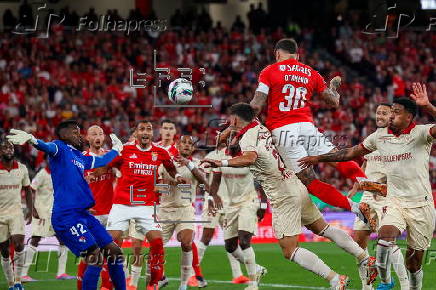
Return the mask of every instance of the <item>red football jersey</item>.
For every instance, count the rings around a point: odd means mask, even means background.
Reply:
[[[94,215],[102,215],[109,214],[112,206],[113,194],[113,185],[115,178],[112,167],[104,167],[88,170],[84,172],[85,177],[93,173],[95,177],[92,177],[88,179],[89,186],[93,194],[95,201],[95,205],[92,209],[96,211]],[[84,151],[84,155],[89,156],[97,156],[89,151]],[[108,150],[104,150],[104,153],[108,152]]]
[[[159,197],[155,191],[155,184],[158,183],[158,167],[162,164],[167,168],[173,167],[175,168],[167,151],[154,145],[147,150],[142,149],[134,142],[124,144],[122,155],[115,158],[110,165],[119,168],[122,175],[118,180],[115,190],[113,204],[138,205],[153,205],[159,201]]]
[[[271,130],[293,123],[306,122],[313,122],[312,113],[310,107],[310,102],[313,94],[323,92],[326,88],[326,84],[322,76],[315,70],[309,66],[299,62],[293,58],[272,64],[263,69],[259,76],[259,85],[257,90],[268,95],[266,126]]]
[[[162,145],[162,141],[161,141],[154,143],[154,145],[163,149],[167,151],[170,155],[172,157],[179,155],[179,152],[175,145],[175,143],[171,145],[167,146],[166,147]]]

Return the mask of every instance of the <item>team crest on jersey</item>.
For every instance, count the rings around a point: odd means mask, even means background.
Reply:
[[[153,152],[151,153],[152,157],[152,161],[157,161],[158,157],[158,153],[157,152]]]
[[[285,71],[286,69],[286,65],[279,65],[279,70],[281,71]]]
[[[129,156],[129,158],[134,159],[138,158],[136,154],[134,152],[133,154]]]

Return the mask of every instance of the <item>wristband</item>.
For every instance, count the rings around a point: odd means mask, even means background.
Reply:
[[[209,195],[208,195],[207,199],[208,201],[212,201],[213,203],[214,199],[213,196]]]
[[[191,171],[196,168],[195,164],[191,161],[188,161],[190,162],[186,165],[189,170]]]
[[[221,160],[222,166],[220,167],[228,167],[229,165],[229,164],[228,160]]]
[[[260,209],[267,209],[267,203],[265,202],[261,202],[260,205]]]
[[[177,179],[179,177],[183,177],[178,173],[177,172],[174,178]]]

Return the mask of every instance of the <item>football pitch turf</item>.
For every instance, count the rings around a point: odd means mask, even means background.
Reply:
[[[295,264],[283,258],[278,244],[254,244],[257,263],[267,267],[268,273],[261,281],[260,289],[324,289],[329,286],[324,280],[309,272],[302,269]],[[230,283],[231,277],[230,267],[223,246],[210,246],[207,250],[202,263],[203,274],[209,283],[207,289],[244,289],[247,285],[236,285]],[[361,289],[355,259],[341,250],[334,243],[301,243],[301,246],[313,251],[338,273],[350,275],[351,280],[350,289]],[[38,270],[34,264],[30,269],[29,276],[42,281],[25,283],[25,289],[76,289],[76,280],[57,281],[55,277],[57,266],[56,251],[51,254],[48,271],[42,271],[47,269],[48,253],[43,251],[38,258]],[[166,248],[166,263],[165,268],[166,274],[170,279],[170,285],[164,288],[169,290],[178,289],[179,284],[178,280],[179,276],[180,248]],[[432,248],[424,259],[424,282],[423,289],[436,289],[436,240],[433,240]],[[75,265],[76,259],[70,252],[67,267],[68,274],[75,275],[77,267]],[[7,289],[3,273],[1,273],[0,282],[0,289]],[[145,289],[145,281],[142,276],[138,289]],[[370,245],[370,252],[374,254],[374,241]],[[404,241],[398,241],[399,246],[404,248]],[[397,282],[395,289],[400,289]],[[246,267],[242,267],[244,274]],[[193,289],[197,287],[189,287]]]

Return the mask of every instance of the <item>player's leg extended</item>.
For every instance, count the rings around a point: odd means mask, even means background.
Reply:
[[[0,239],[2,239],[6,238],[6,240],[0,243],[1,262],[3,271],[4,274],[9,287],[13,287],[14,283],[14,276],[12,264],[9,253],[9,245],[10,247],[9,240],[7,234],[3,235],[4,231],[1,231],[1,224],[0,227]]]
[[[371,232],[368,226],[361,221],[360,219],[356,218],[354,228],[354,233],[353,238],[356,243],[363,249],[365,249],[366,253],[368,253],[368,251],[367,247]],[[359,262],[357,258],[356,258],[359,274],[362,284],[362,290],[369,290],[373,289],[373,285],[367,285],[367,268],[365,267],[360,263]],[[368,229],[362,230],[356,230],[357,223],[361,223]]]
[[[392,267],[394,270],[397,276],[400,283],[401,290],[408,290],[410,282],[405,263],[404,257],[398,245],[394,245],[391,253]]]
[[[299,265],[303,268],[312,272],[323,278],[329,282],[331,286],[342,285],[346,285],[348,282],[348,277],[339,275],[335,272],[320,259],[317,255],[306,249],[298,247],[298,235],[294,236],[287,236],[279,239],[279,244],[282,249],[283,254],[286,259],[294,262]]]
[[[422,285],[423,277],[424,274],[422,268],[422,262],[425,250],[416,250],[410,247],[407,248],[406,259],[406,266],[410,276],[410,290],[418,290],[422,289]]]
[[[158,284],[158,281],[161,280],[164,270],[164,252],[162,235],[161,231],[157,230],[151,230],[147,232],[146,237],[150,245],[150,251],[148,261],[148,266],[150,270],[150,280],[147,286],[152,287],[149,289],[153,289],[153,286]]]
[[[25,263],[23,269],[22,276],[22,280],[25,282],[36,281],[28,275],[28,272],[33,260],[34,256],[37,252],[37,248],[42,237],[38,236],[32,236],[31,239],[30,244],[26,248]],[[33,228],[33,223],[32,226]]]
[[[132,250],[134,258],[134,260],[131,266],[131,276],[130,285],[137,287],[140,276],[141,275],[144,258],[143,254],[142,253],[142,246],[143,240],[136,238],[132,237],[131,242],[132,240]],[[137,236],[139,236],[139,233],[137,233]]]
[[[203,230],[201,239],[197,244],[198,249],[199,263],[201,263],[204,256],[206,250],[209,245],[209,244],[212,239],[215,232],[215,228],[209,228],[203,227]]]
[[[124,263],[124,257],[121,249],[118,245],[113,242],[103,247],[103,253],[107,261],[107,265],[111,279],[116,290],[117,289],[125,290],[126,288],[125,275],[123,267]]]
[[[255,257],[255,253],[251,245],[251,241],[253,233],[242,230],[239,230],[238,233],[239,245],[243,255],[246,268],[248,276],[250,280],[250,285],[257,287],[258,285],[257,266]],[[263,274],[259,275],[259,279]]]
[[[11,241],[14,246],[15,251],[14,262],[14,269],[15,283],[21,284],[21,280],[23,269],[25,264],[25,260],[24,239],[24,235],[18,234],[20,235],[11,235]]]
[[[181,270],[181,274],[180,289],[186,289],[188,282],[189,277],[191,276],[191,272],[193,261],[193,253],[192,249],[193,239],[193,231],[189,229],[185,229],[180,231],[177,235],[177,239],[181,244],[182,255],[181,256],[181,265],[180,263]]]
[[[68,257],[68,250],[64,243],[60,240],[58,238],[59,244],[58,264],[56,279],[62,280],[66,280],[75,279],[75,277],[66,274],[66,268]]]

